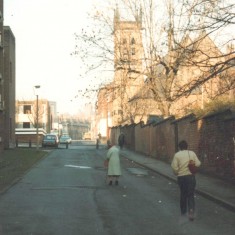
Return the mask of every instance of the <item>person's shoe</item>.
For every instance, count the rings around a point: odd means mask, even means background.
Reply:
[[[115,185],[118,185],[118,181],[115,181]]]
[[[112,181],[111,182],[110,180],[109,185],[112,185]]]
[[[190,210],[188,216],[188,217],[190,221],[194,221],[194,215],[193,210]]]

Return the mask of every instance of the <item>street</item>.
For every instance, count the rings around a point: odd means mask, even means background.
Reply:
[[[201,196],[196,195],[196,218],[193,222],[180,218],[179,199],[179,192],[177,184],[125,158],[121,158],[122,174],[119,186],[109,186],[106,181],[106,170],[103,165],[104,158],[107,150],[103,148],[97,149],[88,142],[78,146],[74,143],[67,149],[61,147],[50,152],[46,158],[34,166],[21,180],[0,196],[0,235],[7,235],[79,235],[92,235],[96,234],[105,235],[177,235],[185,234],[196,235],[235,234],[235,213],[232,212]]]

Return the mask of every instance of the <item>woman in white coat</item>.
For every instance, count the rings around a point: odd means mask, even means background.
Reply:
[[[108,161],[108,173],[109,185],[112,185],[113,181],[115,181],[115,185],[118,185],[118,181],[119,177],[121,174],[120,157],[120,151],[119,147],[118,147],[114,145],[108,150],[106,158]]]

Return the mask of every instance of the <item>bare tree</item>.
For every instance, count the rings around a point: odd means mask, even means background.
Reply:
[[[164,116],[168,116],[174,112],[172,106],[177,105],[177,101],[183,98],[193,95],[197,92],[201,92],[204,86],[204,92],[209,91],[208,82],[216,82],[217,86],[212,87],[213,92],[206,95],[211,99],[226,92],[235,88],[234,69],[234,48],[232,45],[229,51],[221,52],[220,50],[234,42],[234,34],[227,35],[227,41],[220,41],[219,36],[225,31],[234,26],[234,5],[228,1],[205,1],[201,0],[183,1],[175,1],[169,0],[165,1],[166,13],[165,23],[156,23],[157,15],[153,16],[157,11],[160,6],[154,6],[154,1],[142,1],[145,26],[145,70],[147,89],[153,94],[153,98],[157,103],[159,108]],[[133,9],[140,1],[130,1],[126,1],[129,5]],[[209,38],[213,38],[216,42],[216,36],[218,40],[218,45],[216,46],[214,41]],[[185,71],[191,69],[193,72],[187,71],[187,74]],[[197,71],[197,75],[194,75],[194,71]]]
[[[202,72],[198,78],[192,82],[186,83],[176,96],[178,97],[190,94],[197,87],[202,85],[217,76],[221,81],[225,79],[225,83],[219,83],[224,85],[224,89],[220,89],[222,93],[235,88],[234,77],[230,76],[230,80],[228,83],[228,74],[233,72],[231,71],[235,64],[235,54],[234,47],[235,39],[233,31],[235,28],[235,14],[233,1],[227,0],[216,0],[212,1],[202,0],[184,0],[182,5],[180,18],[186,19],[187,24],[179,24],[178,32],[183,32],[189,35],[198,34],[199,36],[192,42],[184,47],[177,41],[177,48],[185,50],[192,56],[184,62],[183,66],[190,66],[197,67]],[[211,48],[210,44],[206,45],[200,46],[206,40],[208,36],[217,43],[216,48]],[[216,95],[221,94],[218,91]]]
[[[175,110],[171,108],[179,101],[189,96],[207,91],[209,94],[208,82],[214,83],[215,80],[218,88],[214,87],[212,93],[210,89],[210,98],[217,96],[235,88],[234,75],[234,66],[235,60],[233,42],[234,44],[234,35],[226,35],[226,41],[220,37],[225,32],[229,33],[229,28],[234,27],[234,3],[229,0],[208,1],[204,0],[179,0],[177,1],[167,0],[161,5],[152,0],[122,0],[121,2],[129,16],[136,17],[136,11],[140,9],[143,20],[143,34],[144,56],[140,59],[144,65],[142,70],[131,69],[131,66],[126,61],[122,61],[121,55],[114,54],[113,46],[113,38],[116,37],[113,25],[112,17],[97,10],[93,19],[98,20],[97,27],[90,32],[84,31],[80,34],[76,35],[78,41],[75,54],[80,56],[83,61],[88,64],[89,71],[102,67],[109,70],[110,66],[116,69],[114,65],[114,56],[119,56],[118,60],[120,64],[118,68],[128,71],[127,65],[132,74],[145,76],[145,90],[143,94],[149,94],[149,98],[155,101],[159,110],[163,116],[170,116]],[[189,70],[198,72],[196,74],[190,73]],[[222,50],[227,47],[231,49],[228,51]],[[122,86],[129,86],[125,81]],[[214,42],[218,41],[218,47]],[[130,112],[131,117],[134,112]],[[209,43],[208,38],[212,39]],[[111,8],[115,9],[116,5]]]

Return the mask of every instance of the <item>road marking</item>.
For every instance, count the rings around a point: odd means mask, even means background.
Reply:
[[[65,165],[65,167],[77,168],[82,169],[90,169],[92,168],[88,166],[84,166],[70,165]]]

